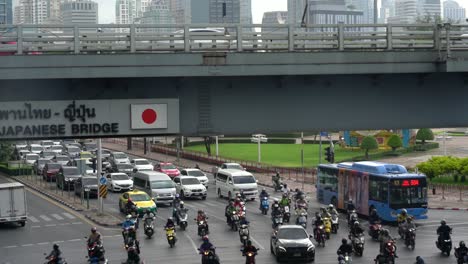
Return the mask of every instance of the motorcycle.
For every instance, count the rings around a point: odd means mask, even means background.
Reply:
[[[168,243],[172,249],[174,247],[177,240],[176,237],[175,232],[175,228],[171,227],[172,228],[166,228],[166,235]]]
[[[87,257],[89,262],[94,264],[94,263],[98,264],[103,263],[107,263],[107,259],[105,259],[104,255],[105,251],[102,245],[102,244],[95,242],[90,242],[92,243],[87,243],[87,247],[88,255]]]
[[[136,246],[132,246],[127,249],[127,262],[124,264],[140,264],[140,255],[139,250]]]
[[[351,228],[354,222],[357,221],[358,221],[358,216],[356,210],[352,210],[348,212],[348,227]]]
[[[443,254],[447,254],[447,256],[449,256],[452,248],[452,243],[451,238],[447,238],[447,239],[442,240],[442,244],[440,245],[437,240],[436,243],[436,245],[439,250],[441,250],[442,255]]]
[[[238,213],[235,211],[233,211],[231,217],[231,229],[235,231],[237,231],[239,228],[239,223],[240,219]]]
[[[468,261],[464,259],[468,258],[467,257],[467,252],[464,252],[460,253],[460,248],[456,248],[455,246],[454,253],[457,260],[457,264],[463,264],[468,263]]]
[[[197,221],[198,220],[196,219],[193,219],[198,222],[197,223],[197,227],[198,225],[197,231],[198,229],[198,234],[201,238],[202,237],[208,234],[207,228],[207,224],[206,221]]]
[[[391,240],[386,243],[384,251],[385,252],[383,255],[379,254],[375,260],[375,263],[378,264],[393,264],[395,263],[396,253],[396,248],[395,241]]]
[[[244,254],[243,249],[241,249],[242,255],[246,257],[246,259],[245,263],[248,264],[254,264],[256,263],[255,258],[255,256],[258,254],[255,252],[249,252],[245,253]],[[258,252],[258,249],[257,250]]]
[[[369,230],[368,232],[369,236],[371,236],[373,240],[378,241],[380,233],[382,230],[382,225],[379,223],[375,222],[375,223],[369,226]]]
[[[307,213],[304,211],[302,211],[296,220],[296,225],[300,225],[304,227],[305,229],[307,226]]]
[[[351,258],[348,254],[348,253],[343,254],[345,255],[341,254],[338,257],[339,264],[350,264],[351,262]]]
[[[338,215],[334,214],[332,214],[331,219],[331,224],[332,224],[331,228],[331,232],[335,234],[337,234],[337,232],[339,228],[339,220]]]
[[[272,228],[275,229],[280,225],[284,224],[283,223],[283,217],[280,215],[275,215],[272,219]]]
[[[202,256],[202,264],[219,264],[219,261],[214,251],[215,250],[205,250],[199,254],[203,255]],[[198,250],[200,250],[199,248]]]
[[[316,236],[315,238],[318,244],[323,246],[324,248],[325,246],[326,236],[325,232],[324,227],[325,226],[321,225],[317,227],[316,232]]]
[[[281,180],[277,181],[273,181],[273,185],[275,192],[281,191],[283,188],[283,184]]]
[[[405,245],[413,250],[415,249],[415,245],[416,229],[414,228],[409,228],[406,233],[405,238]]]
[[[244,224],[239,228],[239,232],[240,242],[244,245],[242,246],[246,246],[247,242],[249,239],[250,238],[249,233],[248,225]]]
[[[154,228],[153,219],[149,218],[146,218],[144,222],[144,233],[149,239],[153,236],[154,232]]]
[[[290,211],[290,207],[287,205],[283,207],[283,221],[287,223],[291,222],[290,221],[290,217],[291,215]]]
[[[326,217],[324,219],[323,217],[324,229],[326,237],[326,239],[330,239],[330,237],[332,226],[330,218]]]
[[[47,261],[43,264],[67,264],[66,260],[63,258],[62,257],[59,261],[55,256],[50,256],[45,258]],[[45,252],[44,255],[47,255]]]
[[[363,255],[365,240],[364,234],[360,234],[357,236],[351,236],[350,234],[349,239],[351,240],[353,248],[354,253],[358,256],[362,256]]]
[[[269,203],[268,196],[267,198],[266,196],[261,199],[261,211],[263,215],[267,215],[268,213],[269,207]]]
[[[182,230],[186,230],[188,223],[187,219],[188,219],[187,209],[183,208],[185,209],[180,209],[177,211],[179,223],[178,223],[180,227]]]

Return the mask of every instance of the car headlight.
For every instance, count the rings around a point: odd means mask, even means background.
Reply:
[[[286,252],[286,248],[285,248],[282,246],[278,246],[278,250],[282,252]]]
[[[313,244],[311,245],[307,248],[308,253],[309,252],[314,251],[315,247]]]

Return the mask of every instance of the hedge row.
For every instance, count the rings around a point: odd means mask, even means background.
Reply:
[[[3,165],[5,164],[0,164],[0,172],[11,176],[26,175],[31,175],[33,172],[31,167],[25,168],[8,168],[10,167]]]
[[[251,138],[241,138],[237,139],[219,139],[218,142],[220,144],[226,143],[231,144],[233,144],[252,143],[250,139]],[[267,143],[266,144],[270,143],[273,144],[295,144],[295,139],[279,138],[269,138]],[[203,141],[197,141],[193,142],[190,142],[184,146],[186,146],[204,145]]]
[[[414,145],[408,148],[402,148],[395,151],[396,152],[390,151],[374,153],[369,154],[369,160],[376,160],[388,157],[397,156],[415,151],[424,151],[437,148],[440,146],[437,142],[431,142],[423,145],[419,144]],[[342,161],[362,161],[366,160],[365,156],[357,156],[351,159],[345,160]]]

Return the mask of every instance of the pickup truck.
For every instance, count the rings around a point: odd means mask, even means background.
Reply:
[[[0,223],[17,223],[22,226],[25,226],[27,219],[27,208],[25,188],[23,184],[17,183],[5,183],[0,185]]]
[[[222,163],[220,167],[215,166],[215,167],[212,168],[212,174],[215,175],[218,171],[220,169],[230,169],[247,170],[239,164],[237,163]]]

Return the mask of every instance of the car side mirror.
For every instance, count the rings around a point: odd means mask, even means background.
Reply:
[[[176,185],[180,185],[182,183],[177,182]]]
[[[234,182],[230,181],[227,183],[231,184]]]

